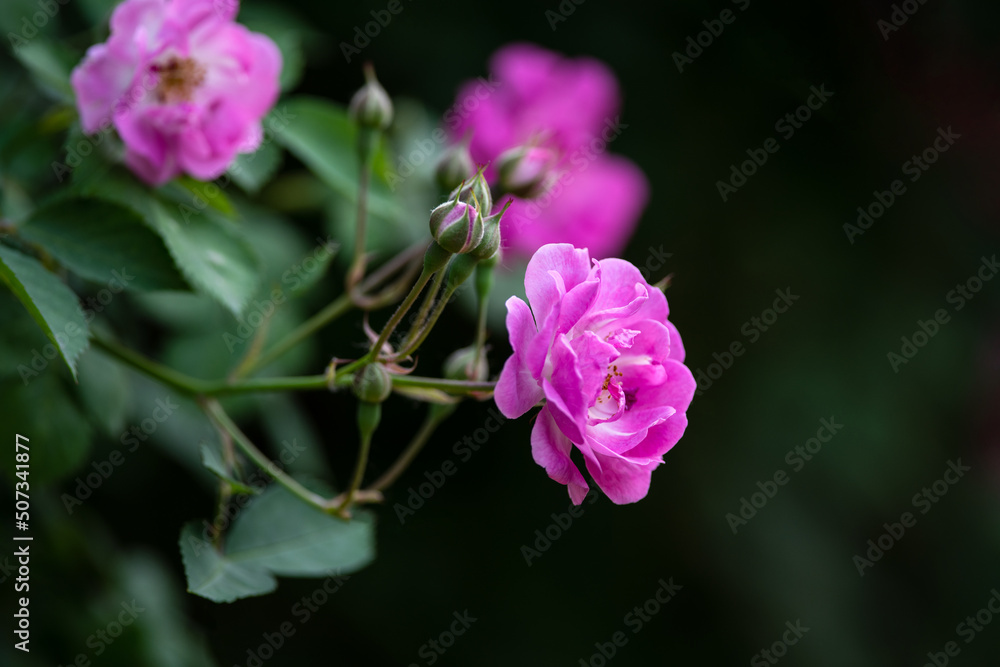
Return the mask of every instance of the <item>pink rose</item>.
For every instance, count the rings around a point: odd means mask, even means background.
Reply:
[[[508,149],[535,142],[557,153],[552,176],[555,182],[550,192],[533,201],[516,197],[501,226],[505,245],[516,254],[527,257],[548,242],[569,242],[603,256],[618,254],[626,245],[648,200],[648,185],[644,175],[631,161],[607,154],[609,145],[623,129],[618,114],[620,104],[618,86],[613,73],[601,62],[587,58],[570,59],[530,44],[511,44],[500,49],[490,60],[494,83],[470,82],[461,88],[454,111],[445,116],[458,139],[471,131],[470,154],[478,164],[494,163]]]
[[[649,285],[635,266],[621,259],[590,260],[588,251],[565,244],[550,244],[538,249],[526,268],[525,286],[531,308],[516,296],[507,300],[507,327],[514,353],[505,363],[494,393],[498,409],[509,418],[519,417],[545,398],[531,433],[532,458],[555,480],[566,485],[573,503],[580,504],[590,488],[571,456],[574,447],[580,451],[591,477],[612,501],[618,504],[636,502],[647,495],[652,471],[683,434],[687,424],[686,411],[697,385],[684,362],[684,350],[677,330],[668,320],[668,307],[663,291]]]
[[[110,39],[92,47],[71,75],[83,128],[89,135],[113,126],[126,144],[125,163],[149,184],[160,185],[184,172],[204,181],[220,176],[239,152],[254,152],[263,138],[262,119],[278,99],[281,56],[274,42],[233,22],[239,5],[236,0],[125,0],[112,14]]]

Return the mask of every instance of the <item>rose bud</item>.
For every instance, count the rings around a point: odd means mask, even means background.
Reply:
[[[500,155],[497,162],[499,186],[503,191],[522,198],[531,199],[539,196],[545,192],[550,182],[551,171],[557,160],[555,152],[547,148],[536,146],[520,146],[509,150]]]
[[[483,236],[481,242],[471,251],[470,255],[480,260],[486,260],[492,258],[498,253],[501,243],[501,238],[500,221],[505,211],[510,207],[512,200],[508,200],[501,210],[497,213],[488,217],[483,220]]]
[[[389,396],[392,390],[392,379],[385,367],[381,364],[373,363],[365,366],[354,375],[353,391],[359,400],[366,403],[381,403]]]
[[[367,63],[364,68],[366,83],[353,96],[349,105],[349,113],[351,117],[359,126],[377,130],[384,130],[391,124],[393,116],[393,106],[388,94],[375,77],[374,67]]]
[[[444,361],[444,378],[463,381],[483,381],[488,377],[489,373],[488,365],[485,354],[477,350],[475,346],[469,346],[455,351]]]
[[[464,141],[450,147],[446,150],[437,164],[435,174],[438,183],[444,190],[453,190],[461,185],[471,178],[476,171],[475,165],[469,152],[468,146]]]
[[[457,188],[451,193],[450,197],[474,206],[480,211],[491,211],[493,207],[492,195],[488,184],[484,176],[485,166],[482,166],[471,179]]]
[[[483,236],[483,218],[474,206],[456,199],[440,205],[432,211],[430,218],[430,233],[440,247],[451,253],[462,254],[471,251],[479,245]]]

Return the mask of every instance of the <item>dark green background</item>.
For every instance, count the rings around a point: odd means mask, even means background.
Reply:
[[[308,623],[300,625],[290,608],[320,582],[283,580],[276,594],[221,606],[184,593],[176,537],[182,522],[212,512],[212,492],[157,450],[148,450],[67,521],[52,489],[53,532],[37,543],[35,614],[42,665],[72,659],[94,627],[68,621],[77,605],[100,596],[103,585],[86,562],[148,552],[167,566],[144,579],[173,576],[157,585],[181,598],[148,594],[191,620],[180,636],[203,635],[218,665],[247,665],[247,651],[288,620],[297,632],[267,665],[428,665],[417,652],[465,610],[478,619],[437,665],[577,665],[621,629],[630,638],[609,665],[746,664],[798,619],[811,630],[780,662],[791,665],[921,665],[949,641],[960,642],[954,665],[993,665],[1000,650],[1000,617],[965,645],[955,627],[983,607],[1000,580],[998,368],[1000,281],[991,282],[957,313],[945,295],[998,249],[998,172],[997,8],[988,2],[928,2],[886,41],[875,24],[893,11],[887,2],[752,3],[744,12],[730,2],[585,2],[552,31],[544,12],[557,3],[403,2],[404,10],[348,65],[337,46],[386,3],[283,2],[315,31],[301,91],[345,101],[360,81],[360,59],[372,59],[388,91],[445,110],[462,80],[485,74],[488,55],[507,42],[526,39],[572,55],[596,56],[616,71],[623,89],[625,130],[611,149],[636,161],[650,178],[653,198],[624,257],[642,266],[654,247],[673,254],[663,271],[675,275],[667,295],[693,370],[705,368],[735,341],[749,342],[740,329],[787,287],[801,298],[690,407],[688,432],[655,473],[649,497],[632,507],[595,503],[529,568],[520,551],[569,506],[565,491],[530,460],[530,418],[508,423],[466,462],[451,447],[484,424],[490,404],[467,404],[442,429],[379,509],[379,558],[348,581]],[[842,227],[901,175],[901,165],[950,125],[962,138],[867,231],[850,243]],[[715,184],[775,132],[774,123],[807,100],[811,86],[823,84],[834,96],[727,201],[723,203]],[[845,427],[735,536],[724,517],[778,470],[792,470],[783,458],[831,416]],[[973,469],[861,577],[851,559],[912,506],[911,498],[958,459]],[[353,458],[353,413],[348,397],[296,396],[308,411],[340,482]],[[387,466],[420,419],[419,409],[396,398],[376,439],[373,466]],[[459,470],[403,525],[391,509],[448,458]],[[941,307],[952,317],[912,360],[894,372],[886,357]],[[670,57],[727,7],[737,19],[680,74]],[[684,589],[636,635],[622,618],[671,578]],[[313,369],[360,339],[355,317],[325,332]],[[430,340],[436,349],[469,341],[473,324],[456,309]],[[123,643],[95,664],[136,664]],[[497,374],[508,348],[496,330],[490,367]],[[86,22],[69,8],[59,31],[70,36]],[[318,215],[295,218],[305,229],[322,229]]]

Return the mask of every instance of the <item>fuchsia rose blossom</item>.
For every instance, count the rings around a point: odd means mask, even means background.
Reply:
[[[554,151],[558,157],[553,170],[554,183],[550,192],[532,200],[517,197],[501,223],[505,245],[516,254],[527,257],[544,244],[552,242],[570,242],[579,247],[588,247],[599,256],[616,255],[623,249],[648,201],[648,185],[644,175],[631,161],[607,154],[608,145],[623,130],[618,113],[620,104],[618,85],[612,72],[601,62],[587,58],[570,59],[531,44],[511,44],[497,51],[491,59],[491,70],[497,82],[488,88],[481,82],[470,82],[460,90],[455,108],[447,117],[457,139],[471,132],[470,154],[478,164],[494,163],[506,150],[534,142]]]
[[[202,181],[220,177],[238,153],[255,151],[263,139],[262,119],[277,100],[282,62],[277,46],[268,38],[235,23],[237,0],[125,0],[112,14],[110,38],[105,43],[92,46],[71,76],[83,128],[90,135],[113,125],[126,145],[125,163],[149,184],[160,185],[185,172]]]
[[[532,457],[555,480],[566,485],[573,503],[580,504],[590,488],[571,456],[574,447],[582,453],[587,470],[606,495],[617,504],[636,502],[647,495],[652,471],[662,463],[662,456],[678,442],[687,425],[686,410],[697,386],[689,369],[683,364],[684,349],[676,328],[668,321],[668,307],[663,291],[649,285],[635,266],[621,259],[591,260],[588,251],[565,244],[552,244],[541,247],[527,265],[525,285],[531,308],[516,296],[507,300],[507,328],[514,353],[506,362],[495,389],[495,402],[502,413],[511,419],[521,416],[544,398],[546,403],[536,418],[531,437]]]

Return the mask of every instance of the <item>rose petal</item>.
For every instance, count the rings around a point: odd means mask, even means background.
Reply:
[[[528,263],[525,274],[525,288],[532,311],[538,321],[545,319],[555,304],[560,301],[567,292],[586,280],[590,274],[591,264],[587,251],[575,248],[568,244],[550,244],[539,249]]]
[[[545,469],[551,479],[566,485],[572,502],[576,505],[580,505],[590,488],[576,464],[571,461],[572,445],[566,436],[559,430],[551,416],[547,405],[539,412],[531,434],[531,447],[534,461]]]
[[[529,307],[518,297],[510,297],[507,302],[507,327],[515,353],[506,361],[494,391],[494,399],[500,411],[509,418],[520,417],[545,396],[538,380],[523,362],[523,356],[532,340],[536,335],[535,326]]]
[[[600,465],[595,465],[589,458],[585,460],[587,468],[596,483],[614,504],[625,504],[637,502],[647,495],[650,484],[652,471],[661,463],[657,461],[646,463],[640,463],[596,445],[592,449],[593,456]]]

